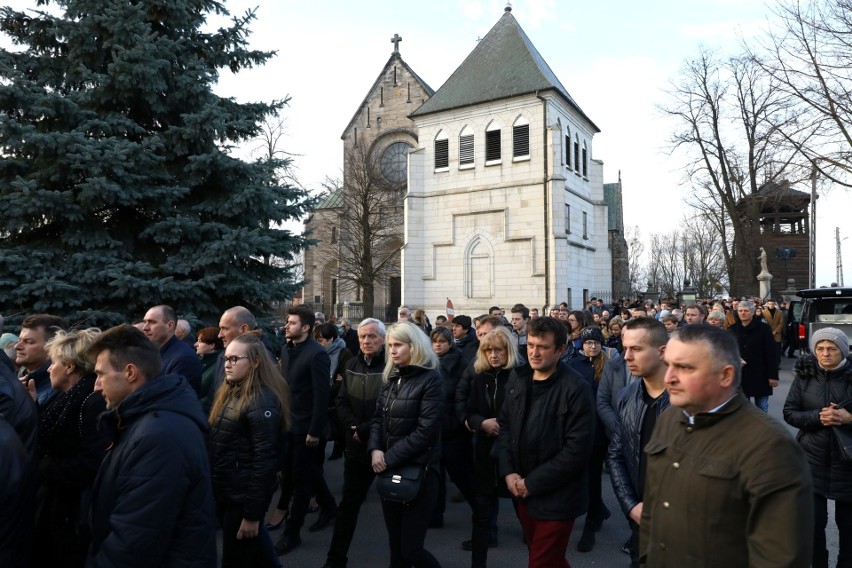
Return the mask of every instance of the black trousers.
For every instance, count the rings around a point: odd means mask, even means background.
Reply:
[[[329,512],[336,511],[337,507],[334,499],[325,481],[321,466],[321,454],[324,450],[324,444],[308,447],[303,437],[291,436],[288,450],[289,456],[289,468],[292,475],[293,497],[293,503],[285,525],[283,535],[298,536],[308,510],[311,495],[315,496],[322,512]]]
[[[835,520],[839,534],[839,550],[837,568],[852,568],[852,502],[835,501]],[[814,566],[818,566],[816,560],[818,556],[825,553],[826,547],[826,538],[825,533],[828,520],[827,501],[826,497],[814,494]]]
[[[327,557],[327,564],[333,568],[345,568],[348,561],[347,556],[355,530],[360,509],[376,476],[369,462],[361,462],[346,455],[344,461],[343,484],[342,496],[339,505],[332,538]]]
[[[439,473],[439,490],[435,508],[432,515],[433,519],[437,520],[442,518],[446,508],[446,479],[447,475],[458,488],[470,506],[473,507],[474,493],[473,458],[473,449],[469,435],[468,437],[442,441],[442,468],[444,472]]]
[[[429,521],[438,494],[438,472],[430,469],[425,476],[420,496],[417,500],[409,504],[403,504],[382,500],[383,515],[388,533],[391,559],[390,568],[440,568],[440,564],[431,553],[424,549],[424,544]]]
[[[262,519],[259,524],[259,532],[256,538],[238,540],[236,536],[243,518],[243,510],[241,506],[234,505],[220,507],[219,512],[219,518],[223,533],[222,568],[280,568],[281,564],[274,552],[272,542]]]

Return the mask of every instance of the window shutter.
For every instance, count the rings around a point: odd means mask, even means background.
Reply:
[[[470,164],[474,164],[474,135],[472,134],[460,136],[459,161],[460,165]]]
[[[446,168],[450,165],[448,161],[449,155],[448,139],[443,139],[441,140],[435,140],[435,169]]]
[[[529,156],[529,125],[513,126],[513,157]]]
[[[501,159],[501,130],[497,129],[498,130],[491,130],[486,132],[486,161],[497,161]]]

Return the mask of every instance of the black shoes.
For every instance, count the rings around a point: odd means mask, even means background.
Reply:
[[[462,549],[466,551],[472,551],[472,540],[467,540],[462,542],[461,545]],[[488,544],[488,548],[495,548],[498,546],[498,542],[495,538],[494,540],[489,540]]]
[[[324,511],[320,513],[319,517],[316,522],[311,525],[308,529],[309,532],[317,532],[323,529],[334,522],[336,518],[337,510],[335,510],[326,512]]]
[[[301,540],[299,536],[287,535],[285,534],[279,539],[274,548],[275,553],[280,556],[285,555],[298,548],[301,544]]]

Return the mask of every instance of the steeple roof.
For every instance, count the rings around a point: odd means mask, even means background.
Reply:
[[[580,108],[559,80],[507,8],[504,14],[444,84],[422,105],[411,114],[411,118],[476,104],[550,90],[556,91],[597,132],[601,131]]]

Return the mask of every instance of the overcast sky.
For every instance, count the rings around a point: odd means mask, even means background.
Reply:
[[[689,188],[682,178],[682,160],[668,156],[666,144],[673,127],[656,108],[666,102],[665,90],[686,58],[695,56],[700,44],[730,55],[739,52],[739,41],[760,35],[774,17],[767,4],[759,0],[613,0],[602,2],[567,0],[516,0],[512,13],[576,102],[603,131],[594,137],[592,158],[604,161],[604,182],[623,181],[625,224],[639,227],[646,240],[651,233],[675,230],[688,213],[681,203]],[[431,2],[326,0],[223,0],[233,17],[257,7],[250,43],[253,48],[277,51],[277,56],[264,67],[233,75],[223,72],[217,92],[246,101],[293,97],[287,115],[288,131],[283,147],[294,153],[298,178],[307,188],[318,191],[325,176],[341,177],[342,143],[340,136],[393,50],[391,36],[402,35],[401,57],[436,91],[503,14],[506,0],[435,0]],[[840,210],[848,211],[852,196],[837,188],[818,202],[817,285],[834,282],[836,273],[834,230],[840,223]],[[847,285],[852,285],[851,256],[845,258]],[[13,5],[34,5],[35,1],[14,0]],[[782,285],[783,275],[777,274],[773,283]]]

